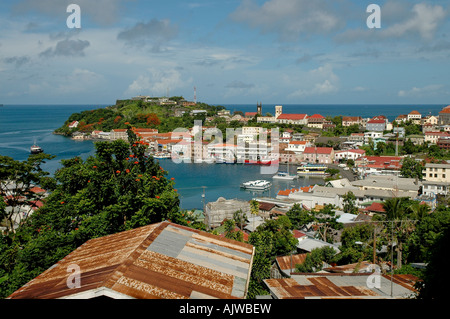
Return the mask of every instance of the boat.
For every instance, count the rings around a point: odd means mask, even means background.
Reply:
[[[297,170],[297,175],[302,176],[314,176],[325,177],[329,175],[326,171],[328,167],[326,165],[322,164],[313,164],[309,163],[298,167]]]
[[[275,175],[272,177],[275,179],[288,180],[292,180],[298,178],[298,176],[296,175],[291,175],[287,172],[284,172],[280,171]]]
[[[43,149],[37,145],[35,144],[31,146],[30,149],[31,154],[38,154],[43,152]]]
[[[245,182],[241,184],[241,188],[252,190],[265,190],[271,187],[272,185],[272,183],[266,180],[254,180],[256,181],[251,181]]]
[[[166,159],[171,158],[171,154],[170,153],[162,152],[158,152],[153,155],[153,158],[158,159]]]
[[[289,161],[287,164],[287,171],[280,171],[275,175],[273,177],[274,179],[287,180],[292,180],[298,178],[298,176],[297,175],[293,175],[289,174]]]

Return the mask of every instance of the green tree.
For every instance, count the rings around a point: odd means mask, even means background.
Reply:
[[[152,157],[145,156],[142,151],[145,147],[137,137],[130,132],[130,144],[121,140],[110,142],[99,142],[95,144],[96,153],[84,161],[78,157],[62,161],[62,167],[54,173],[56,182],[43,207],[36,211],[17,230],[16,234],[2,237],[0,241],[0,261],[0,278],[9,277],[0,284],[0,296],[5,297],[61,259],[80,245],[90,239],[166,220],[170,220],[188,226],[179,209],[179,196],[173,188],[173,181],[166,178],[167,174]]]
[[[336,250],[332,247],[328,246],[326,246],[319,248],[315,248],[309,253],[307,255],[304,262],[301,264],[296,264],[296,272],[306,273],[317,272],[322,270],[324,263],[330,263],[336,254]]]
[[[313,221],[313,218],[308,211],[304,209],[298,203],[293,205],[291,209],[286,213],[286,215],[290,220],[292,224],[293,228],[298,229],[302,227],[312,221]]]
[[[424,167],[422,163],[417,161],[410,157],[405,157],[402,161],[402,166],[400,172],[401,175],[406,178],[415,178],[422,179],[423,175],[423,171]]]
[[[343,199],[343,210],[345,213],[356,214],[358,213],[358,208],[355,204],[356,200],[356,197],[353,192],[349,191],[342,197]]]
[[[54,158],[55,156],[43,153],[39,154],[31,154],[26,161],[17,161],[10,157],[4,156],[0,156],[0,196],[4,202],[0,208],[0,222],[4,219],[7,233],[15,232],[15,226],[19,224],[37,208],[38,202],[43,199],[44,193],[33,191],[33,186],[52,187],[52,179],[49,177],[49,173],[42,170],[41,167],[46,161]]]

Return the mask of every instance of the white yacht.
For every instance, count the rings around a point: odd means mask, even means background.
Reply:
[[[241,188],[252,190],[265,190],[271,187],[272,185],[272,183],[266,180],[257,180],[253,181],[245,182],[241,184]]]

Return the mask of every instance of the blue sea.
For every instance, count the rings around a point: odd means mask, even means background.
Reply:
[[[0,110],[0,155],[9,156],[17,160],[24,160],[28,157],[31,145],[35,143],[42,147],[46,153],[56,155],[55,159],[44,164],[42,168],[52,174],[60,167],[60,160],[80,156],[84,159],[95,154],[93,141],[75,141],[59,135],[54,135],[53,131],[64,123],[72,113],[104,107],[108,105],[4,105]],[[216,201],[219,197],[248,200],[259,196],[271,196],[275,197],[279,190],[296,187],[312,185],[324,181],[316,178],[303,178],[293,181],[287,181],[273,180],[273,185],[270,190],[263,192],[251,192],[240,189],[240,184],[245,181],[259,179],[272,180],[271,175],[261,174],[261,167],[256,165],[202,164],[175,163],[168,159],[160,160],[160,164],[168,173],[169,177],[174,177],[176,183],[175,187],[180,195],[181,209],[202,209],[203,205],[202,193],[205,193],[205,203]],[[386,115],[391,121],[400,114],[407,114],[413,110],[418,110],[423,115],[431,114],[436,115],[445,105],[326,105],[283,105],[283,113],[301,113],[312,114],[316,113],[333,116],[340,115],[371,117],[377,115]],[[256,105],[243,104],[239,105],[222,105],[232,112],[236,111],[251,112],[256,111]],[[262,105],[263,115],[267,112],[274,114],[275,105]],[[290,166],[291,173],[295,173],[296,167]],[[286,170],[286,166],[281,165],[280,170]]]

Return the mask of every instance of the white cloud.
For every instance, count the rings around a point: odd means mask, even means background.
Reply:
[[[428,85],[420,88],[416,87],[414,87],[409,90],[401,90],[398,92],[398,96],[401,97],[419,97],[435,95],[444,93],[448,95],[448,93],[445,89],[444,85],[438,84],[431,84],[433,85]]]
[[[289,95],[290,98],[294,98],[310,96],[318,96],[338,92],[339,90],[339,77],[335,74],[331,65],[327,64],[316,69],[311,70],[304,76],[307,80],[306,82],[302,82],[299,84],[303,87],[296,90]]]
[[[398,6],[388,3],[386,6],[381,8],[381,29],[369,29],[364,27],[361,29],[350,29],[336,36],[337,42],[370,41],[407,38],[416,36],[424,40],[432,40],[438,29],[443,23],[448,13],[442,6],[423,3],[415,4],[409,12],[404,12],[407,6]],[[389,20],[392,23],[385,26],[386,21],[383,17],[387,10],[392,10],[392,12],[388,12]],[[393,18],[397,15],[397,19]],[[394,21],[400,21],[395,23]]]
[[[130,84],[125,92],[126,96],[144,95],[159,96],[165,96],[168,90],[170,94],[170,92],[175,92],[179,89],[183,88],[188,84],[192,83],[192,79],[188,79],[186,80],[182,79],[181,73],[175,69],[165,69],[159,70],[155,68],[150,68],[145,75],[139,75],[137,79]]]
[[[342,20],[333,11],[333,9],[329,2],[318,0],[269,0],[260,6],[252,0],[244,0],[242,3],[230,16],[232,20],[248,24],[252,27],[260,29],[262,33],[268,33],[273,32],[278,34],[280,40],[285,41],[295,41],[301,36],[308,36],[312,34],[328,33],[334,31],[342,25]]]

